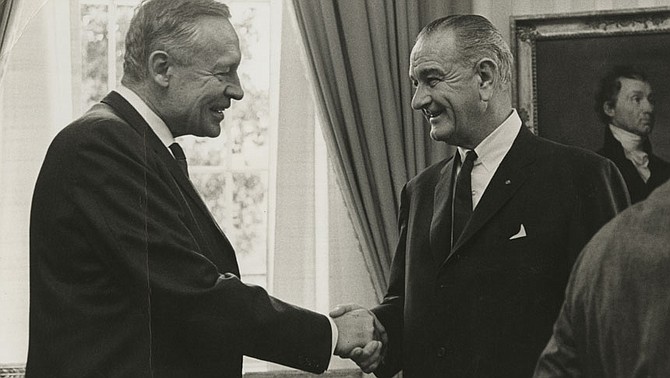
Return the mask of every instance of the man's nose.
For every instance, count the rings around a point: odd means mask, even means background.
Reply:
[[[232,81],[225,87],[224,91],[224,95],[229,98],[231,98],[238,101],[242,99],[244,95],[244,91],[240,83],[239,77],[236,73]]]
[[[426,92],[426,91],[422,89],[422,86],[418,86],[415,91],[414,96],[413,94],[411,105],[413,109],[417,110],[421,110],[425,107],[430,103],[430,96]]]
[[[654,103],[650,101],[647,99],[646,98],[643,102],[643,110],[646,112],[653,113],[654,111]]]
[[[233,99],[238,101],[242,99],[244,95],[244,91],[240,85],[238,83],[237,85],[233,84],[234,85],[229,85],[224,92],[225,96]]]

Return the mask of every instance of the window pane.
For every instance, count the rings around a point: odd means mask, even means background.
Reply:
[[[233,173],[233,192],[232,226],[232,230],[228,232],[236,249],[242,273],[250,274],[264,274],[266,270],[267,230],[267,179],[266,174],[248,173]]]
[[[197,166],[224,166],[226,161],[225,157],[226,153],[226,136],[223,132],[218,138],[199,138],[191,136],[183,136],[178,138],[178,141],[184,150],[187,156],[189,167],[196,169]]]
[[[221,227],[223,226],[225,221],[229,216],[226,212],[227,207],[226,204],[225,192],[226,186],[226,179],[224,173],[216,173],[190,172],[190,176],[191,180],[203,199],[208,208]]]
[[[107,29],[107,7],[103,5],[81,5],[81,12],[82,73],[82,93],[81,100],[82,109],[87,109],[102,98],[108,92],[107,83],[108,74],[107,51],[108,46]]]
[[[125,36],[129,27],[130,21],[133,15],[134,10],[134,6],[117,6],[116,35],[116,66],[117,64],[116,73],[116,82],[119,83],[123,73],[123,62],[125,47]]]
[[[230,3],[232,21],[240,38],[240,45],[242,53],[242,63],[239,69],[240,80],[245,91],[245,96],[243,100],[235,104],[228,112],[226,127],[230,128],[231,147],[232,152],[231,161],[231,168],[235,169],[254,168],[267,168],[269,159],[268,129],[270,118],[269,100],[270,80],[270,3],[265,3]]]

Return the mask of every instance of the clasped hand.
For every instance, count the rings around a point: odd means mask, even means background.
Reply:
[[[369,373],[375,370],[383,360],[385,350],[388,339],[385,329],[372,312],[358,305],[352,304],[336,306],[330,313],[338,329],[338,341],[335,350],[335,354],[343,358],[351,358],[365,373]]]

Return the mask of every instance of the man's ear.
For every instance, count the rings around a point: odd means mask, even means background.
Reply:
[[[488,58],[484,58],[478,61],[475,69],[479,77],[479,85],[480,97],[482,101],[489,101],[493,95],[499,74],[497,64],[492,60]]]
[[[612,117],[615,115],[615,110],[610,101],[605,101],[602,107],[604,112],[607,116]]]
[[[168,52],[158,50],[151,53],[148,60],[148,74],[151,79],[157,84],[162,87],[166,87],[169,85],[171,61]]]

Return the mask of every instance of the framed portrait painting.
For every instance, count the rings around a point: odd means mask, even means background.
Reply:
[[[516,78],[513,84],[513,95],[515,106],[527,126],[540,136],[566,144],[574,145],[596,151],[602,146],[605,126],[598,118],[595,98],[600,80],[608,71],[617,66],[633,66],[646,74],[654,93],[656,123],[650,138],[655,154],[670,162],[670,7],[532,16],[511,17],[512,48],[516,61]]]

